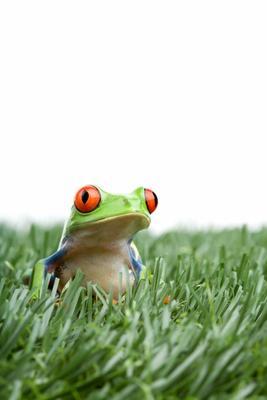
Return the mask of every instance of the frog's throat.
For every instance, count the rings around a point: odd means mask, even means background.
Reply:
[[[127,240],[131,238],[139,231],[147,228],[150,224],[150,217],[142,213],[138,213],[134,212],[101,219],[97,221],[78,224],[69,227],[67,234],[72,236],[72,237],[77,235],[84,238],[92,239],[92,241],[98,240],[103,242],[107,241]]]

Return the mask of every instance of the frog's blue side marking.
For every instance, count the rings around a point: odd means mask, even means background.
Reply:
[[[139,278],[143,266],[141,258],[134,244],[133,243],[131,239],[128,243],[129,252],[130,256],[131,262],[134,268],[134,272],[136,273],[137,278]]]
[[[66,247],[64,246],[62,247],[50,256],[43,260],[44,264],[44,276],[48,275],[47,274],[47,273],[51,273],[51,275],[48,288],[52,290],[55,280],[55,270],[57,266],[60,261],[64,256],[66,253]]]
[[[60,261],[66,253],[66,248],[64,247],[62,247],[50,256],[45,259],[44,258],[45,272],[45,276],[49,271],[50,267],[52,267]]]

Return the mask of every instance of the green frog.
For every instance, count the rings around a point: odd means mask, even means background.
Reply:
[[[107,292],[112,291],[114,300],[118,298],[119,290],[126,291],[127,281],[132,285],[138,280],[144,267],[138,251],[133,241],[133,237],[137,232],[146,228],[150,225],[151,215],[157,207],[158,203],[157,196],[152,190],[140,187],[127,195],[111,194],[94,185],[86,185],[79,189],[75,196],[69,219],[65,223],[58,249],[54,254],[37,262],[33,270],[31,281],[34,297],[39,297],[43,281],[47,273],[51,273],[51,285],[57,277],[59,281],[58,288],[59,295],[67,283],[74,278],[77,270],[81,270],[84,276],[83,286],[90,281],[99,285]]]

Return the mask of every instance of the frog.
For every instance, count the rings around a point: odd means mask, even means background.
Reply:
[[[158,205],[158,196],[149,188],[139,187],[129,194],[112,194],[103,190],[97,186],[91,184],[83,186],[76,192],[69,217],[65,222],[58,248],[53,254],[38,261],[33,268],[30,285],[34,298],[39,298],[44,280],[49,273],[50,281],[49,286],[53,286],[54,281],[58,278],[57,292],[59,296],[64,289],[75,276],[79,269],[83,275],[82,286],[86,286],[88,282],[99,285],[106,293],[112,292],[113,300],[118,299],[119,293],[125,293],[129,284],[133,287],[138,281],[146,267],[134,242],[134,238],[137,232],[148,228],[151,222],[151,215],[156,209]]]

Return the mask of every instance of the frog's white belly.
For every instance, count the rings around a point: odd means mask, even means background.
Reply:
[[[113,291],[113,298],[118,298],[120,284],[122,292],[126,291],[128,278],[131,285],[134,283],[134,276],[130,262],[129,253],[127,247],[123,248],[107,249],[94,248],[85,253],[79,253],[73,254],[66,258],[60,272],[60,285],[61,289],[64,287],[68,280],[74,277],[76,272],[78,269],[82,271],[84,275],[84,286],[88,282],[96,283],[102,287],[106,292]]]

